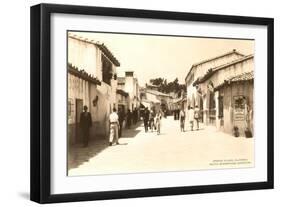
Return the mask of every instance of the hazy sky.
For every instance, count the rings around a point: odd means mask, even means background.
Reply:
[[[122,34],[79,32],[70,32],[73,34],[106,44],[108,48],[119,61],[121,66],[117,68],[118,76],[124,76],[124,71],[134,71],[136,76],[138,79],[141,86],[142,86],[152,78],[156,78],[161,77],[167,79],[168,81],[172,81],[177,77],[180,83],[183,83],[185,77],[193,64],[197,62],[217,56],[235,49],[245,55],[254,54],[254,40],[248,40],[221,39],[209,38],[180,37],[162,36],[140,35]]]

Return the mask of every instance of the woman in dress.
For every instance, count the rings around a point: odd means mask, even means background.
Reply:
[[[156,115],[155,117],[155,121],[157,133],[158,136],[160,133],[161,122],[162,114],[160,110],[159,110]]]
[[[180,126],[181,132],[184,132],[185,131],[184,127],[185,123],[185,113],[183,109],[184,108],[181,108],[179,117],[180,119]]]

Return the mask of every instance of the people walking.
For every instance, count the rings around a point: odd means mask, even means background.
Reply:
[[[109,143],[110,147],[114,142],[117,144],[119,144],[118,139],[119,139],[118,135],[119,123],[119,118],[115,108],[113,108],[113,112],[109,115],[110,129]]]
[[[92,125],[92,120],[91,113],[87,111],[88,109],[89,108],[85,105],[83,108],[84,110],[80,115],[80,124],[82,139],[83,143],[83,147],[87,147],[88,146],[89,138],[89,132]]]
[[[180,118],[180,110],[181,109],[177,108],[177,120],[181,119]]]
[[[133,113],[133,124],[135,125],[137,123],[138,117],[138,112],[136,108],[134,108]]]
[[[118,134],[119,138],[122,136],[122,132],[123,124],[125,117],[124,111],[123,108],[119,108],[118,113],[119,128]]]
[[[149,127],[152,132],[153,132],[153,128],[155,128],[154,117],[155,119],[155,114],[153,110],[151,109],[150,113],[149,114]]]
[[[126,116],[127,126],[128,130],[131,126],[132,116],[132,114],[129,108]]]
[[[188,111],[188,118],[190,125],[191,131],[193,131],[194,119],[194,110],[192,106],[191,106],[189,110]]]
[[[166,107],[163,111],[164,118],[167,118],[167,110]]]
[[[143,118],[144,124],[145,132],[149,132],[148,131],[149,117],[150,113],[147,107],[146,107],[143,114]]]
[[[185,123],[185,113],[183,107],[180,111],[180,116],[179,114],[180,118],[180,126],[181,132],[184,132],[186,130],[184,129]]]
[[[155,122],[157,133],[158,136],[160,133],[161,123],[162,115],[161,110],[157,110],[159,111],[157,112],[155,118]]]
[[[197,127],[196,130],[199,130],[199,124],[200,112],[198,107],[196,104],[194,111],[194,118],[196,126]]]

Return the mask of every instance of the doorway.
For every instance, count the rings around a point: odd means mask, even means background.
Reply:
[[[216,105],[215,96],[214,92],[210,92],[209,101],[209,124],[211,125],[215,125],[216,123],[215,124],[216,118]]]
[[[83,111],[83,100],[81,99],[76,99],[75,106],[75,143],[80,143],[82,142],[80,128],[80,115]]]

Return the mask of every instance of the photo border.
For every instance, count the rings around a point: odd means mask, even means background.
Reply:
[[[31,137],[30,160],[31,164],[30,171],[30,199],[35,202],[46,203],[97,200],[157,196],[204,193],[247,190],[266,189],[272,189],[274,185],[274,147],[273,143],[274,129],[274,72],[273,68],[274,60],[274,20],[269,18],[238,16],[175,12],[166,11],[144,10],[117,8],[96,7],[52,4],[41,4],[31,7],[31,31],[30,42],[31,54],[30,58],[31,66],[31,115]],[[208,185],[144,189],[92,192],[60,194],[51,194],[51,153],[51,132],[51,74],[50,65],[51,61],[50,46],[51,26],[50,21],[52,13],[61,13],[105,16],[154,19],[216,23],[246,24],[251,25],[262,25],[267,26],[267,130],[267,182],[255,182],[232,184]]]

